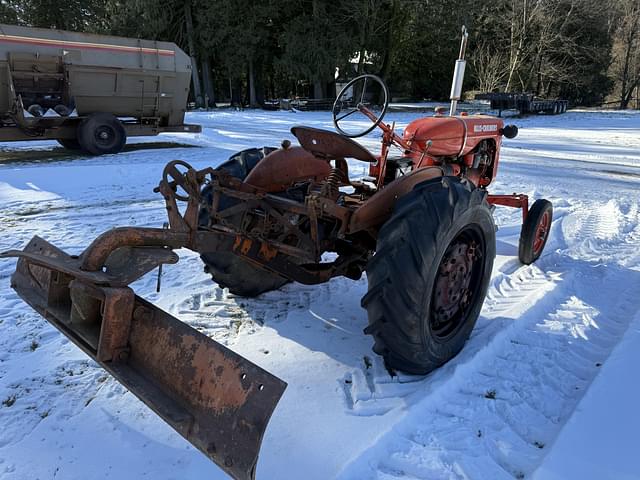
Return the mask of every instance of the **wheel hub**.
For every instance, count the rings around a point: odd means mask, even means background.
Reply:
[[[546,238],[548,234],[550,221],[550,216],[549,212],[545,212],[540,220],[535,232],[533,248],[534,253],[538,254],[544,246]]]
[[[115,136],[115,132],[111,128],[107,126],[102,126],[97,128],[95,132],[95,136],[96,140],[99,144],[104,145],[109,144]]]
[[[449,335],[456,330],[464,318],[467,308],[472,302],[477,286],[475,280],[480,277],[477,273],[479,266],[478,260],[482,257],[480,244],[474,239],[466,235],[460,235],[448,247],[439,266],[435,282],[431,307],[431,326],[432,334],[441,337]]]

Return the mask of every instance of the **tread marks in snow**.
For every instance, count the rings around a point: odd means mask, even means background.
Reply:
[[[544,263],[554,269],[542,275],[547,283],[553,278],[557,283],[554,290],[504,329],[466,363],[460,361],[453,375],[433,394],[418,400],[405,418],[367,453],[344,471],[343,478],[361,478],[365,470],[370,478],[387,479],[408,474],[409,478],[522,478],[534,470],[598,372],[600,367],[625,332],[632,313],[640,307],[637,291],[640,287],[640,275],[629,277],[629,271],[615,266],[596,265],[598,250],[594,248],[592,258],[574,259],[574,250],[584,248],[584,241],[568,239],[569,249],[551,255]],[[485,307],[484,318],[495,317],[490,321],[480,321],[478,327],[485,327],[507,316],[510,309],[527,300],[526,295],[513,302],[512,298],[528,275],[537,276],[537,267],[521,268],[516,275],[495,279],[490,290],[490,300]],[[618,239],[613,249],[626,253],[635,229],[623,229],[619,232],[610,232],[592,247],[611,243],[610,238]],[[426,380],[417,383],[414,398],[429,388]],[[598,298],[616,297],[616,305],[600,304]],[[578,216],[589,213],[573,212]]]

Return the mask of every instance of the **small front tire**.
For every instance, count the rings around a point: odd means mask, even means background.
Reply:
[[[553,208],[551,202],[545,199],[539,199],[534,202],[527,215],[526,221],[523,223],[520,236],[518,257],[523,264],[528,265],[536,261],[540,256],[546,244],[551,226],[553,214]]]

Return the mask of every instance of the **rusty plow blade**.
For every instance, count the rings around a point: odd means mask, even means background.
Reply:
[[[256,365],[137,296],[129,287],[117,284],[106,269],[90,272],[80,269],[81,259],[67,254],[38,237],[34,237],[23,251],[14,250],[0,254],[0,258],[19,257],[16,270],[12,277],[12,286],[23,299],[161,417],[186,439],[236,480],[253,479],[263,435],[272,413],[286,387],[286,383]],[[175,263],[177,257],[169,248],[144,248],[135,251],[136,259],[142,255],[149,263]]]

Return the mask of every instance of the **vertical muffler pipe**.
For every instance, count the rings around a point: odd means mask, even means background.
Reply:
[[[461,97],[463,83],[466,64],[465,56],[468,34],[466,27],[462,26],[462,37],[459,57],[456,61],[455,66],[450,97],[451,102],[450,109],[450,116],[454,116],[457,108],[457,103]]]

